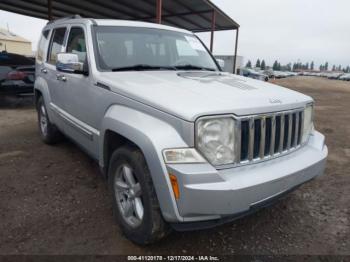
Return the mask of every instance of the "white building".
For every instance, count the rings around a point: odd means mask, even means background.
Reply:
[[[32,44],[30,41],[7,30],[2,28],[0,28],[0,52],[2,51],[6,51],[9,53],[14,53],[27,56],[32,56]]]

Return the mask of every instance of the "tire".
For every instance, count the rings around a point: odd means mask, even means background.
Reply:
[[[146,162],[142,153],[138,148],[130,146],[123,146],[113,152],[110,160],[108,172],[108,181],[112,193],[113,205],[113,214],[123,233],[129,240],[139,245],[145,245],[153,243],[170,234],[170,227],[163,219],[154,187]]]
[[[62,137],[62,135],[55,125],[52,124],[49,119],[48,116],[45,104],[42,95],[38,100],[37,104],[38,122],[39,132],[42,139],[44,143],[52,145],[60,141]]]

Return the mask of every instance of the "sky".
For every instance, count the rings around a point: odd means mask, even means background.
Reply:
[[[254,65],[257,58],[264,59],[270,66],[276,59],[283,64],[299,61],[303,63],[314,61],[316,66],[327,61],[332,66],[333,64],[345,66],[350,65],[350,0],[344,0],[218,0],[212,0],[215,4],[240,24],[238,54],[244,57],[244,62],[251,60]],[[32,41],[34,51],[40,35],[40,31],[47,21],[28,17],[0,10],[0,27],[6,28],[8,24],[11,31]],[[231,31],[215,32],[214,54],[221,55],[230,55],[234,53],[235,32]],[[209,33],[198,34],[209,46]]]

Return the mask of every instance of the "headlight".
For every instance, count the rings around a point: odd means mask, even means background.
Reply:
[[[176,148],[174,149],[167,149],[163,151],[163,155],[165,162],[165,163],[169,164],[188,163],[203,163],[207,161],[198,153],[196,149],[192,148]]]
[[[224,117],[222,118],[205,118],[198,120],[196,127],[197,129],[196,145],[199,150],[208,160],[211,164],[216,165],[220,165],[229,164],[234,162],[234,126],[235,122],[233,118],[229,117]]]
[[[313,105],[309,105],[305,108],[304,113],[303,123],[302,138],[302,143],[308,142],[307,141],[313,129]]]

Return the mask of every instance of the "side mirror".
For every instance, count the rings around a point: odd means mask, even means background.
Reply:
[[[70,73],[87,74],[87,71],[85,70],[84,63],[80,62],[79,63],[79,58],[77,54],[69,53],[58,53],[57,56],[56,69],[63,72]]]
[[[225,61],[222,59],[216,59],[217,62],[222,69],[223,69],[225,65]]]

